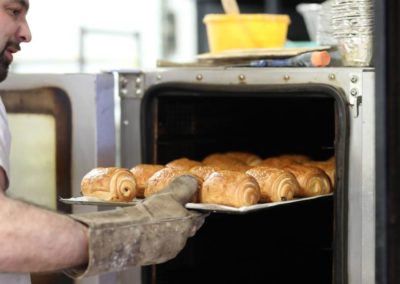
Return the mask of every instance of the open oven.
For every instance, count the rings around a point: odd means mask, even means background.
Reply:
[[[164,163],[183,157],[200,160],[210,153],[235,150],[252,152],[262,157],[293,153],[306,155],[321,160],[335,156],[337,165],[336,189],[331,196],[241,214],[211,213],[195,237],[189,239],[186,248],[174,259],[162,264],[84,279],[78,283],[264,283],[375,283],[375,154],[374,69],[355,68],[162,68],[150,72],[134,71],[117,71],[113,74],[73,75],[60,74],[12,75],[1,85],[2,98],[10,114],[29,113],[50,115],[54,121],[56,153],[54,174],[58,188],[66,191],[56,193],[55,198],[79,195],[79,184],[83,175],[93,167],[114,164],[129,168],[140,163]],[[76,212],[97,209],[77,205],[66,210]]]
[[[374,160],[374,69],[344,68],[167,68],[149,72],[117,72],[118,90],[121,99],[120,150],[121,165],[128,168],[140,163],[165,163],[183,157],[199,161],[212,152],[244,151],[267,157],[283,154],[303,154],[319,160],[336,157],[336,187],[332,196],[243,214],[211,213],[203,226],[176,258],[163,264],[142,268],[141,283],[274,283],[372,283],[375,271]]]

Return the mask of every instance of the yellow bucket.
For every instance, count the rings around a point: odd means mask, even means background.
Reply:
[[[286,42],[289,23],[291,18],[287,15],[267,14],[241,14],[237,15],[217,14],[207,14],[203,20],[206,25],[208,41],[210,52],[215,53],[231,49],[266,48],[282,48]]]

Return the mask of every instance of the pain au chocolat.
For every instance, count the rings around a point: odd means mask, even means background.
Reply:
[[[202,179],[188,171],[184,170],[178,170],[171,168],[166,167],[156,172],[148,179],[144,193],[144,197],[148,197],[157,192],[165,188],[171,181],[177,177],[185,175],[189,175],[195,177],[198,182],[198,190],[191,200],[191,202],[197,202],[198,198],[197,196],[203,181]]]
[[[276,202],[283,201],[292,200],[295,194],[300,191],[300,186],[295,176],[291,173],[282,169],[266,167],[267,166],[258,166],[260,167],[255,167],[247,171],[246,174],[250,175],[256,179],[260,187],[260,191],[261,195],[260,200],[262,202]]]
[[[98,167],[93,169],[84,176],[81,182],[81,192],[83,196],[95,197],[105,201],[113,201],[128,202],[133,200],[136,196],[136,182],[134,176],[128,169],[113,167]]]
[[[327,175],[324,171],[319,168],[313,166],[309,166],[300,164],[292,164],[282,168],[292,173],[296,178],[299,183],[300,187],[300,191],[295,195],[301,197],[308,197],[326,194],[332,191],[331,188],[331,183]]]
[[[221,170],[220,168],[213,166],[196,166],[192,168],[191,167],[190,172],[199,177],[203,180],[205,180],[209,177],[208,176],[217,171]]]
[[[331,182],[332,187],[332,191],[336,185],[336,167],[335,158],[331,158],[331,159],[323,161],[310,161],[303,164],[307,165],[314,166],[319,168],[323,170],[328,176]]]
[[[199,198],[201,203],[217,204],[230,206],[239,208],[240,207],[253,205],[258,203],[260,199],[260,189],[256,180],[251,176],[241,172],[227,170],[215,171],[204,180],[199,196]]]
[[[144,193],[148,179],[155,173],[160,170],[164,168],[165,168],[165,166],[157,164],[139,164],[130,169],[130,170],[135,178],[136,182],[137,193],[136,196],[138,198],[144,198]]]
[[[243,162],[237,159],[233,158],[221,153],[216,153],[214,154],[208,155],[208,156],[204,158],[202,162],[206,165],[211,166],[217,167],[224,170],[228,170],[244,172],[252,167]]]
[[[166,164],[166,168],[167,167],[179,170],[189,170],[194,167],[197,166],[201,166],[202,164],[201,162],[194,160],[193,160],[186,158],[180,158],[175,160],[174,160]]]
[[[255,166],[261,162],[262,160],[258,155],[248,152],[234,151],[230,151],[232,152],[226,152],[225,155],[231,158],[233,158],[245,163],[246,165],[251,166]]]

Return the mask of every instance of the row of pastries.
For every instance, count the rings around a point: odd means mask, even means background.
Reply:
[[[184,157],[171,161],[165,165],[157,164],[138,164],[130,169],[113,167],[95,168],[84,176],[81,183],[81,195],[95,197],[107,201],[131,201],[136,198],[145,198],[164,188],[175,178],[182,175],[193,175],[198,181],[198,190],[196,195],[192,197],[192,202],[215,204],[237,207],[248,206],[260,203],[285,201],[300,197],[309,197],[331,193],[335,186],[335,176],[336,166],[334,157],[324,161],[315,161],[304,155],[282,155],[263,159],[256,154],[245,152],[227,152],[225,153],[214,153],[207,156],[202,161],[192,160]]]

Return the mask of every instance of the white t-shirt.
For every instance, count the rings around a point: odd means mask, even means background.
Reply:
[[[2,167],[5,172],[7,176],[7,181],[9,180],[10,164],[10,152],[11,136],[6,115],[6,111],[3,103],[0,97],[0,167]],[[0,273],[0,284],[31,284],[30,278],[30,274],[24,273],[19,274],[9,273]]]
[[[6,115],[6,111],[3,103],[0,97],[0,165],[4,170],[6,174],[8,180],[10,168],[10,162],[9,160],[10,156],[10,152],[11,136],[10,132]]]

